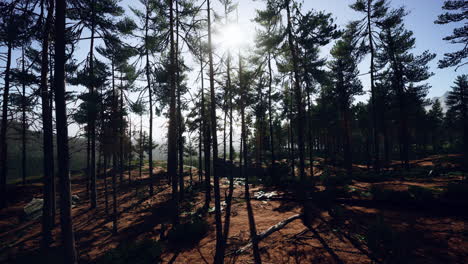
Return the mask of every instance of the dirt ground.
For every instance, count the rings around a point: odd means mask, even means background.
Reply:
[[[468,230],[466,213],[440,213],[432,210],[413,208],[405,209],[371,203],[367,204],[336,203],[333,210],[318,209],[309,228],[304,225],[302,219],[297,219],[260,242],[261,255],[263,263],[346,263],[355,264],[384,262],[377,253],[369,248],[364,236],[376,219],[382,218],[406,240],[411,251],[411,259],[401,263],[468,263]],[[127,175],[119,188],[118,203],[119,209],[118,234],[113,236],[111,213],[112,197],[109,198],[109,216],[105,211],[103,180],[98,180],[98,208],[90,210],[87,202],[85,180],[76,177],[72,182],[72,192],[81,198],[72,211],[76,238],[76,244],[81,263],[88,263],[103,255],[107,251],[127,241],[133,241],[149,238],[156,240],[164,239],[170,227],[170,220],[167,216],[171,194],[170,189],[162,168],[155,168],[157,181],[154,197],[147,197],[147,186],[141,186],[137,196],[134,187],[129,188]],[[0,261],[13,262],[16,255],[39,248],[41,227],[40,220],[25,220],[23,214],[23,207],[34,197],[41,197],[41,184],[36,183],[17,187],[13,201],[9,207],[0,211]],[[226,263],[253,263],[252,251],[237,255],[233,252],[248,243],[249,237],[248,221],[243,185],[236,186],[233,199],[230,231],[226,253]],[[259,199],[252,199],[257,229],[259,233],[287,218],[301,212],[301,206],[288,199],[280,199],[283,193],[277,189],[278,195],[269,200]],[[163,263],[212,263],[215,246],[214,214],[210,213],[207,218],[210,227],[207,235],[191,248],[174,250],[165,249],[162,256]],[[411,185],[435,188],[443,188],[450,182],[460,180],[460,178],[438,176],[433,178],[415,179],[397,179],[374,183],[353,181],[354,188],[364,191],[376,184],[388,189],[405,190]],[[203,206],[204,192],[196,193],[186,199],[191,204],[190,211]],[[60,242],[59,219],[57,215],[54,232],[55,246]],[[251,185],[252,198],[258,191],[272,191],[261,185]],[[148,175],[144,174],[142,179],[137,179],[137,170],[132,172],[133,181],[144,182]],[[228,181],[221,179],[223,198],[228,188]],[[432,159],[422,160],[421,166],[429,166]],[[182,217],[189,212],[181,209]],[[186,176],[186,186],[190,179]]]

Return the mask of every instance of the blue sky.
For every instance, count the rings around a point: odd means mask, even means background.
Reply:
[[[468,72],[468,66],[464,66],[456,72],[454,68],[442,69],[437,69],[437,62],[443,55],[443,53],[453,51],[461,47],[450,44],[441,39],[450,34],[455,26],[461,26],[461,22],[457,25],[437,25],[433,23],[437,16],[443,12],[441,8],[443,0],[392,0],[390,5],[394,7],[405,6],[410,13],[405,19],[406,27],[413,31],[416,38],[416,43],[415,54],[421,54],[425,49],[439,55],[430,63],[431,71],[436,74],[427,81],[432,87],[429,92],[428,98],[441,96],[449,89],[457,75]],[[354,0],[303,0],[303,9],[308,10],[313,9],[331,12],[336,19],[336,23],[340,26],[344,26],[349,21],[361,18],[361,14],[354,12],[349,6]],[[251,21],[255,15],[255,10],[263,7],[263,1],[242,0],[238,0],[239,6],[239,26],[247,42],[251,42],[255,33],[255,24]],[[166,120],[162,118],[156,118],[154,137],[160,139],[159,142],[165,137],[165,132]],[[82,41],[79,45],[76,54],[79,60],[83,60],[89,49],[89,41]],[[124,0],[120,3],[129,12],[128,6],[136,7],[140,6],[139,1],[133,0]],[[199,89],[199,84],[195,83],[196,73],[190,73],[188,85],[194,89]],[[360,66],[361,73],[368,72],[369,66],[369,60],[365,59]],[[364,74],[361,78],[365,90],[369,91],[369,76]],[[218,0],[212,0],[212,5],[215,10],[222,13],[222,8]],[[70,129],[71,134],[75,134],[78,131],[76,126],[72,125]],[[322,56],[328,56],[329,46],[323,49]],[[67,88],[79,91],[83,89],[68,86]],[[368,97],[365,95],[357,98],[357,100],[364,100]],[[19,54],[18,50],[13,55],[15,61]],[[0,47],[2,53],[6,51],[5,47]],[[145,118],[144,126],[147,127],[147,118]],[[187,56],[186,61],[190,62],[190,56]],[[0,82],[3,87],[3,78]],[[138,119],[132,116],[133,121]],[[3,67],[5,62],[0,62]]]

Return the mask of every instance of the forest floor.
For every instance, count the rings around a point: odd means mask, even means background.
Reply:
[[[461,186],[463,178],[454,165],[457,156],[433,156],[422,160],[412,161],[413,170],[404,173],[396,169],[387,171],[380,177],[362,173],[365,169],[355,165],[356,174],[364,175],[343,184],[326,182],[318,187],[320,195],[312,196],[311,202],[318,201],[314,208],[314,218],[305,225],[301,217],[264,239],[259,244],[263,263],[465,263],[468,258],[468,232],[467,195],[460,197],[455,186]],[[133,184],[129,185],[127,173],[118,190],[118,203],[119,209],[118,234],[112,234],[112,195],[109,196],[109,215],[105,211],[103,180],[98,181],[98,207],[90,210],[86,195],[86,181],[81,177],[72,177],[72,192],[81,199],[72,210],[77,249],[81,263],[92,263],[97,261],[110,250],[119,246],[141,240],[167,241],[171,226],[170,211],[171,190],[162,167],[156,167],[155,195],[148,197],[147,170],[139,180],[137,170],[132,171]],[[36,252],[40,246],[41,232],[41,220],[25,220],[23,208],[33,197],[40,198],[42,190],[41,183],[30,183],[24,186],[16,185],[9,207],[0,211],[0,263],[20,263],[23,256]],[[266,186],[257,181],[250,188],[255,218],[258,234],[287,218],[303,212],[304,208],[291,197],[292,192],[284,188]],[[195,241],[176,245],[165,242],[161,255],[162,263],[212,263],[215,247],[214,213],[210,211],[204,218],[208,225],[208,231]],[[236,254],[236,250],[247,244],[250,239],[243,181],[236,181],[231,213],[231,222],[225,263],[253,263],[252,253],[250,249],[241,254]],[[187,193],[181,207],[181,222],[188,221],[204,203],[203,187],[195,184],[193,188],[189,188],[190,177],[186,176]],[[55,240],[54,247],[58,247],[60,236],[59,216],[53,232]],[[221,178],[221,191],[223,201],[228,189],[229,180]],[[271,194],[270,198],[258,197],[262,192]],[[194,181],[198,181],[197,170],[193,169]],[[135,186],[139,186],[139,194],[135,193]]]

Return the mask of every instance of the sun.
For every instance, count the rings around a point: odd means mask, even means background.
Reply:
[[[236,24],[228,24],[218,29],[218,33],[214,34],[215,45],[220,48],[232,51],[239,49],[246,43],[246,37],[239,26]]]

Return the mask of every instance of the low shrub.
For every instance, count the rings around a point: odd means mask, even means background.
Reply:
[[[193,246],[197,243],[207,234],[208,230],[208,224],[202,217],[194,216],[192,220],[189,222],[177,225],[169,231],[168,236],[168,241],[170,246],[175,246],[178,248],[185,248]]]
[[[162,252],[162,247],[160,243],[156,241],[149,239],[145,239],[145,240],[123,244],[114,249],[108,251],[100,258],[96,262],[96,264],[127,264],[125,263],[141,264],[160,263],[161,261],[160,257]]]

